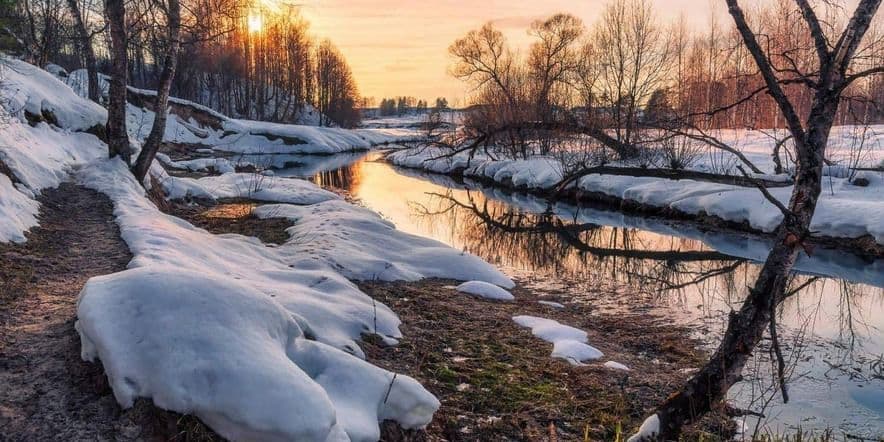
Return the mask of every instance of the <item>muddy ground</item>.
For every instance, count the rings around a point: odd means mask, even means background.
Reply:
[[[107,383],[100,364],[84,362],[80,357],[80,340],[74,328],[77,295],[90,277],[124,270],[131,256],[114,221],[112,204],[107,196],[66,182],[56,189],[45,191],[41,197],[40,225],[27,233],[28,241],[21,245],[0,245],[0,430],[0,440],[47,440],[152,439],[156,433],[153,428],[157,422],[151,407],[142,404],[125,412],[118,406]]]

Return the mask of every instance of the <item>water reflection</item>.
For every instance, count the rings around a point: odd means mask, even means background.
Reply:
[[[697,332],[713,347],[720,338],[728,312],[739,307],[748,286],[754,281],[770,246],[764,238],[710,231],[691,225],[625,215],[619,212],[551,203],[536,197],[510,193],[440,176],[393,168],[371,156],[339,159],[349,165],[335,169],[312,166],[280,171],[281,175],[308,176],[321,185],[341,188],[409,233],[430,237],[480,256],[498,265],[526,284],[573,302],[588,302],[600,310],[651,310],[696,326]],[[791,403],[783,405],[770,375],[772,363],[769,345],[759,347],[745,380],[730,395],[743,407],[765,410],[767,427],[777,432],[800,425],[805,428],[835,427],[847,433],[876,439],[884,435],[884,288],[884,260],[871,261],[838,251],[820,250],[812,257],[801,256],[789,288],[797,293],[781,305],[777,315],[788,366]],[[759,422],[749,421],[746,430],[760,429]]]

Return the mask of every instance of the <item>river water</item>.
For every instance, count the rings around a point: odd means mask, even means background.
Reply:
[[[277,176],[306,177],[321,185],[346,189],[351,195],[396,224],[399,230],[431,238],[477,255],[494,264],[526,286],[568,302],[588,302],[601,311],[645,311],[689,325],[710,350],[718,344],[730,308],[737,309],[770,246],[765,239],[749,235],[705,230],[695,225],[625,215],[616,211],[549,203],[541,198],[489,188],[472,182],[461,183],[447,177],[397,168],[381,161],[377,153],[322,157],[274,156]],[[884,260],[869,261],[845,252],[819,250],[811,257],[800,258],[792,286],[797,292],[784,303],[776,316],[788,366],[790,402],[784,405],[773,379],[768,346],[763,345],[744,375],[746,379],[730,393],[737,405],[764,413],[766,418],[745,420],[747,434],[757,431],[832,430],[839,440],[846,435],[874,440],[884,439]]]

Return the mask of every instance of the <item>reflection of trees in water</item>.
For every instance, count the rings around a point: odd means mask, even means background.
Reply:
[[[572,279],[594,280],[607,279],[655,292],[677,292],[712,278],[726,278],[747,261],[704,248],[696,241],[653,235],[636,229],[608,227],[590,223],[567,222],[551,212],[536,214],[523,212],[501,203],[489,200],[468,191],[465,200],[459,200],[450,193],[436,195],[433,207],[420,207],[416,209],[426,221],[456,227],[456,234],[469,251],[490,260],[518,268],[525,268],[546,276],[566,276]]]
[[[650,294],[660,301],[685,303],[689,301],[702,303],[706,316],[716,316],[715,308],[724,312],[743,301],[747,286],[757,278],[759,266],[746,259],[731,256],[709,249],[700,241],[659,235],[633,228],[620,228],[580,222],[576,217],[567,221],[549,211],[541,214],[524,212],[504,203],[488,199],[476,192],[466,191],[465,197],[458,198],[450,191],[443,194],[434,194],[427,205],[414,207],[415,214],[429,225],[449,228],[467,250],[488,260],[559,280],[564,279],[590,284],[612,281],[626,286],[635,293]],[[818,301],[799,303],[793,295],[780,307],[780,316],[787,310],[794,336],[803,335],[801,330],[816,324],[824,295],[831,292],[832,280],[810,275],[793,275],[789,284],[791,294],[808,293],[807,299]],[[865,296],[881,295],[882,290],[841,280],[837,282],[840,297],[838,319],[840,333],[839,344],[850,349],[856,341],[858,328],[867,334],[871,331],[859,311],[863,308],[858,301]]]
[[[356,188],[361,179],[361,174],[362,162],[358,161],[354,163],[334,170],[323,171],[318,173],[313,176],[312,181],[316,184],[322,187],[331,187],[345,190],[349,192]]]
[[[637,229],[612,227],[580,222],[577,215],[567,221],[549,211],[540,214],[528,213],[470,191],[460,199],[450,192],[435,195],[428,206],[415,207],[417,214],[427,223],[448,227],[467,250],[488,260],[527,270],[557,281],[570,280],[592,285],[609,282],[625,286],[635,294],[652,294],[658,301],[699,302],[704,310],[703,317],[711,319],[707,345],[717,345],[727,323],[727,311],[739,307],[761,267],[746,259],[730,256],[706,248],[702,242],[654,234]],[[857,380],[874,379],[877,367],[884,367],[884,361],[870,354],[882,351],[874,348],[861,351],[863,338],[881,332],[868,323],[863,312],[863,300],[884,299],[884,289],[811,275],[792,274],[785,299],[772,316],[769,339],[762,341],[744,368],[739,405],[746,410],[763,413],[789,395],[786,387],[806,377],[820,376],[812,367],[822,366],[826,376],[843,376]],[[834,326],[826,341],[815,337],[814,328],[819,325],[825,330]],[[749,431],[758,435],[764,420],[760,418]]]

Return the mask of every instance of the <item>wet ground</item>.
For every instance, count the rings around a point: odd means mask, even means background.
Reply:
[[[80,341],[74,326],[77,296],[88,278],[123,270],[131,257],[126,244],[120,239],[110,200],[104,195],[66,182],[56,189],[46,190],[41,197],[40,226],[29,231],[27,244],[19,245],[0,245],[0,440],[125,440],[148,439],[154,435],[151,407],[140,406],[125,412],[116,403],[100,365],[82,361],[80,357]]]

